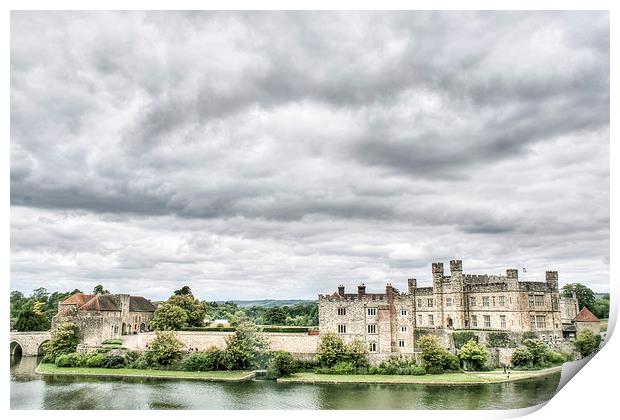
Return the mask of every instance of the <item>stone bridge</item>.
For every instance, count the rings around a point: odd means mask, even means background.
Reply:
[[[46,342],[50,340],[52,334],[48,331],[42,331],[22,332],[10,331],[10,355],[16,355],[20,354],[24,356],[35,356],[44,354],[42,345]]]

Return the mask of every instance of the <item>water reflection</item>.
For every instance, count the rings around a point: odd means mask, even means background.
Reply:
[[[443,386],[439,385],[396,385],[378,384],[374,385],[352,384],[279,384],[272,381],[254,381],[242,383],[218,383],[194,381],[145,379],[134,378],[128,379],[72,377],[42,377],[33,372],[41,358],[29,357],[11,358],[11,409],[18,409],[468,409],[521,408],[541,403],[552,397],[560,380],[560,373],[529,381],[500,384]]]

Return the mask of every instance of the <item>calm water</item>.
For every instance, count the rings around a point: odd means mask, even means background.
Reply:
[[[41,358],[29,357],[11,358],[11,409],[18,409],[492,409],[523,408],[544,402],[552,397],[560,380],[560,373],[539,379],[505,384],[440,386],[436,385],[389,385],[279,384],[274,381],[253,381],[241,383],[221,383],[175,380],[50,377],[42,377],[33,372]]]

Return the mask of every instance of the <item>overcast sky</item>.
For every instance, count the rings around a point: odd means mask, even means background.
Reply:
[[[311,298],[334,290],[340,282],[350,289],[365,281],[368,291],[381,291],[387,281],[404,291],[408,277],[430,286],[431,262],[460,258],[466,273],[501,274],[508,268],[527,268],[526,280],[544,280],[544,270],[559,270],[560,283],[583,282],[597,291],[609,291],[609,18],[607,13],[463,13],[459,12],[365,13],[111,13],[13,12],[11,22],[11,289],[90,290],[99,282],[112,291],[135,293],[159,300],[186,283],[203,299]]]

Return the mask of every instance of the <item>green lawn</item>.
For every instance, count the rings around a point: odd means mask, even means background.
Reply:
[[[98,368],[64,368],[58,367],[53,364],[42,363],[38,367],[36,372],[45,375],[95,376],[132,377],[155,378],[190,379],[210,381],[241,381],[248,380],[254,377],[254,373],[247,371],[212,371],[202,372],[180,371],[173,371],[150,369],[136,369],[122,368],[118,369]]]
[[[601,332],[603,332],[607,331],[608,327],[608,319],[601,319]]]
[[[307,373],[300,373],[294,374],[289,377],[280,378],[277,382],[296,382],[319,383],[392,383],[396,384],[400,383],[419,384],[465,384],[509,382],[542,376],[561,371],[561,366],[535,371],[512,371],[510,375],[504,374],[502,370],[486,372],[468,373],[463,372],[416,376],[410,375],[342,375]]]

